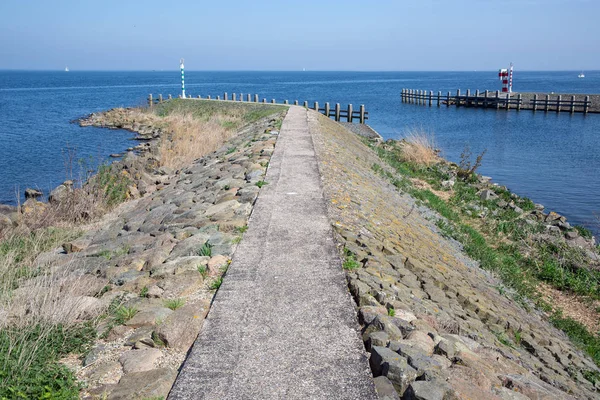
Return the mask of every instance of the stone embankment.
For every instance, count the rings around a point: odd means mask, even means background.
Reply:
[[[463,254],[459,244],[443,237],[429,217],[432,211],[418,206],[410,196],[401,193],[371,168],[382,161],[361,140],[326,118],[310,113],[310,126],[318,156],[325,194],[329,202],[329,213],[341,249],[354,257],[357,267],[347,271],[349,288],[356,301],[365,346],[370,353],[370,362],[379,395],[387,399],[538,399],[597,398],[597,388],[583,376],[582,371],[599,371],[594,363],[574,346],[563,333],[552,327],[541,313],[524,309],[499,291],[500,282]],[[506,337],[518,338],[519,346],[511,346]],[[560,218],[546,215],[558,228]]]
[[[223,147],[186,168],[174,171],[156,164],[155,140],[147,140],[112,167],[130,176],[133,182],[129,191],[135,200],[124,203],[81,237],[52,252],[42,254],[38,259],[39,264],[57,270],[72,270],[84,284],[76,294],[82,301],[78,302],[82,314],[101,314],[98,330],[99,340],[82,362],[76,359],[65,360],[84,384],[83,398],[124,399],[166,397],[175,379],[179,367],[201,328],[212,298],[219,286],[235,249],[247,227],[247,223],[277,139],[276,122],[281,119],[281,115],[261,120],[245,128]],[[141,125],[128,127],[140,133],[140,137],[157,140],[161,134],[160,129]],[[94,124],[103,125],[97,115]]]

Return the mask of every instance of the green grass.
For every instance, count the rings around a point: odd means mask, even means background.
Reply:
[[[261,188],[266,185],[268,184],[268,182],[261,180],[257,182],[256,183],[255,185],[259,187],[260,188]]]
[[[242,234],[246,232],[248,230],[248,226],[246,225],[239,227],[236,228],[236,231]]]
[[[356,260],[356,256],[349,250],[344,248],[344,260],[342,264],[343,269],[348,270],[353,270],[358,268],[362,265]]]
[[[101,165],[99,168],[95,178],[99,186],[104,192],[106,203],[110,206],[116,205],[127,199],[128,188],[132,183],[131,179],[126,175],[121,173],[113,165]]]
[[[212,255],[212,246],[209,242],[205,242],[202,247],[198,250],[198,255],[201,256],[211,257]]]
[[[209,289],[212,290],[218,290],[222,284],[223,280],[223,278],[221,277],[215,277],[217,278],[213,279],[209,285]]]
[[[120,325],[124,324],[131,319],[138,313],[138,309],[134,307],[118,306],[114,312],[114,322]]]
[[[181,307],[186,304],[185,303],[185,299],[181,298],[178,298],[174,299],[169,299],[164,301],[164,306],[174,311]]]
[[[209,100],[199,100],[171,99],[155,106],[155,111],[159,116],[164,117],[176,112],[190,113],[195,117],[202,120],[207,120],[212,116],[216,114],[233,115],[239,115],[241,112],[243,120],[247,123],[251,123],[272,115],[284,112],[288,107],[279,105],[263,104],[258,103],[220,102]]]
[[[65,327],[60,325],[48,327],[38,325],[16,330],[8,329],[0,330],[0,399],[74,399],[78,398],[80,387],[73,373],[65,366],[57,362],[63,357],[71,353],[82,353],[88,349],[95,337],[95,329],[90,325],[79,325],[71,327]]]
[[[206,278],[208,275],[208,269],[206,265],[201,265],[199,266],[198,267],[198,272],[203,276],[201,277]]]
[[[591,239],[593,235],[591,231],[591,230],[579,225],[575,225],[573,228],[579,233],[579,235],[587,239]]]
[[[395,309],[390,307],[389,309],[388,307],[388,316],[393,317],[395,316]]]
[[[148,297],[148,294],[149,290],[147,286],[144,286],[141,290],[139,294],[140,297],[144,297],[144,298]]]
[[[442,174],[434,168],[424,169],[402,163],[394,152],[376,147],[377,154],[398,172],[399,176],[389,173],[376,163],[372,168],[375,172],[387,178],[397,187],[409,193],[446,218],[436,222],[442,233],[459,241],[463,246],[465,253],[480,263],[481,268],[494,272],[500,277],[504,285],[512,289],[511,296],[527,310],[530,304],[527,299],[533,300],[538,307],[547,312],[552,312],[552,307],[541,299],[537,290],[538,281],[543,281],[558,289],[598,299],[600,298],[600,272],[586,267],[585,255],[582,251],[563,244],[526,241],[530,234],[543,232],[543,224],[529,224],[522,220],[517,212],[509,208],[503,209],[498,207],[498,201],[512,202],[526,212],[536,207],[530,199],[516,197],[505,188],[497,187],[493,189],[500,199],[486,201],[480,200],[475,187],[460,181],[455,183],[453,196],[447,203],[429,190],[416,189],[406,177],[417,177],[424,180],[439,179]],[[550,320],[558,328],[562,330],[600,366],[600,337],[588,331],[582,324],[555,312]],[[478,213],[470,208],[473,204],[494,214],[488,216],[481,232],[469,225],[467,217],[478,217]],[[495,333],[500,342],[512,347],[521,342],[521,332],[514,332],[514,344],[505,333]],[[590,382],[600,382],[600,375],[592,371],[580,371]],[[525,256],[518,246],[523,243],[527,243],[528,251]],[[589,235],[584,228],[576,227],[581,236]],[[499,234],[511,240],[509,244],[501,242]],[[501,293],[508,293],[502,286]]]

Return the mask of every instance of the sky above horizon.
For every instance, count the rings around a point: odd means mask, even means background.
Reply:
[[[415,71],[455,71],[494,70],[513,62],[519,70],[600,70],[600,2],[596,0],[380,0],[371,4],[359,0],[290,2],[279,0],[230,1],[210,2],[183,0],[170,4],[162,0],[128,1],[105,0],[98,2],[75,0],[0,0],[0,69],[57,70],[68,66],[72,70],[166,70],[178,68],[180,58],[184,56],[188,70],[292,70]]]

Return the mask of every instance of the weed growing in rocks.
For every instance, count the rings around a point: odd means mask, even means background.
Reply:
[[[268,182],[261,180],[257,182],[256,183],[256,187],[257,185],[260,189],[261,188],[266,185],[268,184]]]
[[[212,280],[210,284],[209,285],[209,289],[212,290],[218,290],[220,287],[223,281],[223,278],[219,276]]]
[[[475,182],[476,178],[476,170],[480,167],[482,163],[483,157],[487,151],[487,149],[478,155],[473,163],[471,159],[472,157],[472,152],[468,146],[466,146],[460,156],[460,160],[459,165],[457,172],[457,177],[465,181]]]
[[[236,228],[237,232],[239,232],[241,234],[245,233],[248,229],[248,226],[246,225],[239,227]]]
[[[348,270],[353,270],[358,268],[362,265],[356,260],[356,256],[349,250],[348,249],[344,249],[344,260],[342,265],[343,269]]]
[[[144,286],[141,290],[139,294],[140,297],[144,297],[144,298],[148,297],[148,294],[149,290],[147,286]]]
[[[182,307],[185,303],[185,299],[181,298],[178,298],[174,299],[169,299],[164,301],[164,306],[172,310],[177,310],[177,309]]]
[[[117,324],[121,325],[125,323],[131,319],[138,313],[138,309],[134,307],[120,306],[116,308],[114,315],[114,319]]]
[[[212,255],[212,246],[209,242],[205,242],[202,247],[198,250],[198,255],[201,256],[211,257]]]
[[[208,269],[206,265],[201,265],[199,266],[198,267],[198,271],[204,279],[208,276]]]

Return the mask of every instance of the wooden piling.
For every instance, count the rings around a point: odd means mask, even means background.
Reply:
[[[359,120],[360,124],[364,124],[365,122],[365,108],[364,104],[361,104],[359,109],[360,111],[360,115]]]
[[[438,91],[437,96],[437,107],[440,107],[441,95],[441,91]]]
[[[561,95],[558,95],[557,98],[556,112],[559,113],[560,113],[561,109]]]
[[[340,104],[338,103],[336,103],[335,110],[335,121],[340,121]]]
[[[257,103],[259,102],[259,96],[260,95],[256,94],[254,96],[254,102]]]
[[[209,100],[211,100],[211,95],[208,95],[207,98]]]
[[[319,103],[315,101],[314,104],[314,110],[318,112],[319,110]]]
[[[447,95],[446,104],[448,108],[450,105],[450,97],[451,95],[449,90],[447,93]]]
[[[347,122],[351,123],[352,121],[353,116],[352,115],[353,111],[353,107],[352,104],[348,104],[347,113],[348,114],[347,118]]]
[[[263,97],[262,102],[262,103],[266,103],[267,102],[265,97],[264,99]]]
[[[433,106],[432,105],[433,91],[430,91],[429,94],[429,107]]]
[[[547,112],[548,112],[549,108],[549,101],[550,95],[547,94],[545,100],[545,107],[544,111]]]
[[[537,92],[535,95],[534,93],[533,100],[533,110],[534,112],[537,111],[537,103],[538,97]]]
[[[275,99],[272,99],[271,102],[272,104],[276,104],[276,103]]]
[[[573,94],[571,97],[570,109],[570,113],[573,114],[575,111],[575,97]]]
[[[521,110],[522,100],[522,95],[520,92],[517,96],[517,111],[520,111]]]
[[[479,101],[480,91],[477,89],[475,92],[475,97],[474,101],[475,107],[479,107]]]
[[[456,103],[456,107],[459,107],[460,106],[460,102],[461,90],[459,89],[457,89]]]
[[[153,98],[152,94],[149,94],[148,101],[149,106],[152,106],[153,104]]]
[[[163,102],[163,98],[162,94],[159,94],[158,97],[158,102],[161,103]]]
[[[470,98],[470,89],[468,89],[466,90],[465,105],[466,107],[470,106],[469,101],[470,101],[469,96]]]
[[[170,93],[168,96],[169,101],[170,100],[172,100],[172,96]]]
[[[297,105],[295,106],[299,105],[299,104],[298,100],[294,100],[294,105]]]
[[[487,108],[488,106],[488,100],[489,94],[489,90],[485,90],[484,97],[484,108]]]
[[[289,105],[289,101],[286,99],[284,102],[285,105]]]
[[[304,101],[303,106],[303,107],[308,109],[308,101]]]
[[[499,109],[500,108],[499,97],[499,92],[497,89],[495,93],[496,109]]]
[[[232,101],[237,101],[237,95],[236,93],[232,93]]]
[[[243,93],[240,93],[240,98],[239,96],[240,102],[244,102],[244,97]]]
[[[585,98],[584,106],[583,110],[584,114],[587,114],[588,112],[589,99],[590,99],[589,95],[586,95]]]
[[[330,116],[330,104],[331,103],[327,102],[325,104],[325,116],[328,117]]]
[[[505,106],[506,110],[509,110],[510,104],[510,93],[507,93],[506,96],[506,101]]]
[[[201,95],[198,95],[197,98],[200,99],[201,99]]]
[[[216,100],[221,100],[220,94],[219,96],[218,94]]]

